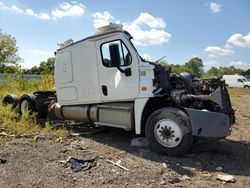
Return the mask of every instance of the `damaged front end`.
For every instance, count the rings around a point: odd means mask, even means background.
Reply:
[[[192,74],[188,73],[175,74],[171,74],[169,69],[168,74],[163,77],[161,73],[166,73],[167,68],[163,72],[159,66],[158,69],[158,82],[162,85],[164,85],[163,89],[160,93],[165,95],[166,99],[170,102],[170,104],[186,111],[189,117],[192,128],[192,132],[193,136],[207,137],[220,138],[224,138],[231,134],[231,127],[234,122],[235,124],[235,118],[234,111],[231,104],[229,95],[224,81],[220,77],[216,77],[203,79],[198,79],[194,78]]]

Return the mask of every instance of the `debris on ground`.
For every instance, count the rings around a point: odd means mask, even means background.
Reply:
[[[95,160],[97,159],[92,159],[84,160],[73,158],[74,157],[70,157],[65,161],[61,161],[59,162],[66,164],[64,163],[68,164],[66,163],[70,164],[71,169],[75,172],[81,171],[85,171],[93,167],[94,165],[95,167]]]
[[[223,170],[224,169],[220,166],[218,167],[216,167],[215,170],[219,172]]]
[[[90,135],[99,133],[105,130],[107,128],[105,127],[96,127],[89,125],[84,125],[83,127],[83,123],[74,123],[70,128],[69,133],[70,131],[71,136],[75,136]]]
[[[129,169],[121,165],[120,166],[121,160],[119,160],[116,162],[114,162],[110,160],[105,160],[108,162],[115,165],[116,166],[125,170],[128,171]]]
[[[8,161],[5,159],[0,158],[0,164],[4,164]]]
[[[36,138],[36,139],[40,138],[44,139],[46,137],[44,136],[39,133],[24,134],[20,135],[10,134],[5,133],[7,132],[2,132],[1,131],[0,136],[6,137],[21,138]]]
[[[11,135],[4,132],[2,132],[1,131],[0,136],[9,137],[15,137],[17,135],[11,134]]]
[[[147,138],[143,137],[139,137],[141,138],[133,138],[131,141],[131,145],[130,143],[131,147],[145,147],[149,145]]]
[[[218,174],[216,179],[227,183],[230,182],[234,183],[235,181],[235,180],[234,176],[226,174]]]

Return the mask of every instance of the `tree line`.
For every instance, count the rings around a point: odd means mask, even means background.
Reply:
[[[15,38],[8,34],[0,30],[0,73],[15,73],[30,74],[43,75],[54,74],[54,70],[55,58],[53,57],[48,58],[46,61],[42,61],[39,66],[35,66],[29,69],[25,69],[21,68],[20,64],[23,60],[19,57],[18,49]],[[250,75],[250,69],[246,70],[239,69],[233,66],[225,67],[211,67],[208,71],[204,71],[204,65],[202,60],[198,57],[193,57],[189,61],[182,65],[178,65],[170,64],[165,61],[157,62],[172,69],[170,70],[174,73],[188,72],[193,74],[197,77],[203,77],[222,76],[226,74],[235,74]]]
[[[204,70],[204,65],[202,59],[201,59],[198,57],[193,57],[195,58],[191,58],[189,61],[182,65],[179,65],[169,64],[165,61],[160,61],[159,63],[167,67],[171,68],[171,72],[176,73],[187,72],[191,73],[197,77],[199,78],[212,77],[216,76],[217,77],[225,75],[229,75],[238,74],[243,75],[250,76],[250,69],[246,70],[244,70],[237,68],[233,66],[223,67],[219,67],[219,68],[212,66],[209,70],[205,71]]]

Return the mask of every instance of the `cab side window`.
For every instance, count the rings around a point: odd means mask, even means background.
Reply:
[[[119,48],[120,59],[121,64],[120,65],[121,67],[125,66],[129,66],[132,62],[132,57],[124,43],[120,40],[116,40],[114,41],[113,41],[105,43],[102,44],[101,47],[102,62],[105,67],[113,67],[111,63],[111,59],[110,55],[109,46],[113,44],[118,44]]]
[[[240,79],[238,79],[237,82],[244,82]]]

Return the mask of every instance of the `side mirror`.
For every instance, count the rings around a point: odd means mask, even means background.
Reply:
[[[111,61],[111,66],[114,67],[118,67],[116,68],[120,67],[121,62],[120,57],[119,49],[119,45],[114,43],[112,45],[112,42],[109,46],[110,55]]]
[[[113,67],[117,67],[117,68],[120,72],[125,74],[127,76],[131,76],[132,74],[131,68],[127,68],[124,70],[120,68],[121,62],[119,50],[119,45],[114,43],[112,45],[112,42],[109,46],[110,55],[111,61],[111,66]]]

